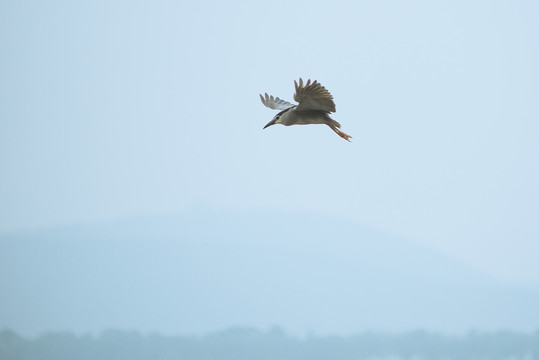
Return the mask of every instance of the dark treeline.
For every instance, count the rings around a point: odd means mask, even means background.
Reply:
[[[9,330],[0,331],[0,360],[116,360],[124,359],[137,360],[176,360],[180,359],[191,360],[325,360],[394,359],[539,359],[539,331],[534,334],[525,334],[505,331],[492,333],[480,333],[472,332],[465,336],[451,337],[420,331],[410,332],[398,335],[392,335],[377,333],[366,333],[349,337],[310,337],[303,339],[287,336],[281,329],[276,328],[266,332],[250,329],[234,329],[199,337],[164,336],[157,334],[144,335],[137,332],[110,330],[102,332],[99,336],[85,335],[77,335],[68,332],[60,333],[50,333],[31,339],[25,338]]]

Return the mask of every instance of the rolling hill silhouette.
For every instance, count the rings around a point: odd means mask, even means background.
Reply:
[[[310,215],[268,213],[223,213],[201,210],[183,216],[133,219],[102,224],[84,225],[0,236],[0,268],[1,272],[0,325],[28,334],[52,330],[97,331],[110,327],[180,334],[199,334],[235,326],[266,328],[276,325],[294,334],[350,334],[364,330],[402,331],[420,328],[446,332],[463,332],[473,329],[486,330],[509,329],[530,331],[539,326],[539,297],[536,293],[496,282],[459,262],[416,244],[350,222]]]

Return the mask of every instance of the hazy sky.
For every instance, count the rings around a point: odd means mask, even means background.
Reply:
[[[422,243],[462,260],[494,277],[539,289],[539,66],[539,3],[535,1],[299,1],[295,2],[139,1],[7,1],[0,4],[0,232],[139,216],[176,213],[203,206],[224,210],[259,210],[308,212],[344,218]],[[257,94],[267,92],[291,102],[294,78],[317,79],[333,93],[338,108],[334,117],[354,139],[349,144],[324,126],[262,127],[276,114],[262,105]]]

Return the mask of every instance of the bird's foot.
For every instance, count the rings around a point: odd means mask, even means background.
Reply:
[[[351,142],[350,139],[353,138],[349,135],[345,133],[339,129],[336,129],[336,133],[341,137],[346,140],[346,141]]]
[[[332,124],[327,124],[329,127],[341,137],[347,141],[350,142],[350,139],[353,138],[349,135],[340,130],[339,127],[336,126]],[[338,123],[337,124],[338,126]]]

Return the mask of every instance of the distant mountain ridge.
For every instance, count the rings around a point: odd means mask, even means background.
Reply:
[[[9,327],[26,334],[52,330],[99,331],[105,328],[118,328],[179,334],[200,334],[235,326],[266,328],[277,325],[294,334],[350,334],[366,330],[403,331],[420,328],[446,332],[465,332],[471,329],[489,330],[508,329],[530,331],[539,327],[539,294],[499,284],[455,261],[415,244],[345,221],[301,214],[257,213],[229,213],[198,211],[183,216],[126,220],[107,224],[87,225],[0,236],[0,264],[2,293],[0,297],[0,327]]]

